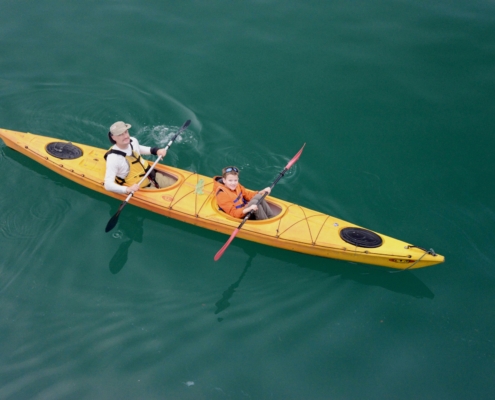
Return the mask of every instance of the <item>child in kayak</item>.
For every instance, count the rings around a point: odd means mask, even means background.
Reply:
[[[258,192],[252,191],[245,188],[239,183],[239,170],[236,166],[227,167],[222,170],[222,176],[218,176],[214,177],[214,189],[216,196],[217,203],[220,209],[226,213],[236,218],[244,218],[248,212],[253,211],[252,216],[257,220],[261,220],[271,218],[275,215],[265,200],[260,200],[264,193],[270,194],[271,189],[268,187]]]

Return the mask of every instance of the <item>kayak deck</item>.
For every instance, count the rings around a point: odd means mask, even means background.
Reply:
[[[443,262],[444,257],[413,245],[363,228],[335,217],[269,196],[267,201],[277,215],[267,220],[248,220],[238,234],[237,237],[267,245],[317,256],[375,265],[399,269],[412,269],[430,266]],[[156,169],[176,179],[174,185],[161,189],[142,189],[135,193],[129,203],[156,213],[204,228],[230,235],[241,221],[226,214],[218,209],[213,191],[213,178],[161,164],[157,164]],[[65,177],[88,188],[123,201],[126,196],[104,190],[103,183],[106,166],[104,156],[107,150],[53,138],[15,131],[0,129],[0,136],[9,147],[25,155]],[[69,153],[60,158],[65,149]]]

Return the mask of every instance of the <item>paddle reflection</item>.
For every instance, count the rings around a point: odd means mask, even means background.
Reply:
[[[248,269],[251,265],[255,254],[251,254],[247,262],[245,267],[242,272],[237,281],[230,285],[228,289],[223,292],[222,298],[215,303],[216,308],[215,315],[220,313],[230,306],[230,300],[246,274]],[[219,316],[218,321],[220,322],[224,319]]]
[[[138,216],[131,211],[127,213],[124,217],[119,219],[119,232],[122,237],[126,237],[124,241],[120,244],[118,249],[110,261],[109,266],[110,272],[113,274],[120,272],[127,262],[128,258],[128,252],[131,245],[134,241],[142,244],[143,236],[143,224],[144,218]]]

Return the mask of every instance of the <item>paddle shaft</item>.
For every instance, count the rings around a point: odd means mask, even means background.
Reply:
[[[117,212],[109,221],[105,229],[105,232],[108,232],[114,228],[118,221],[119,216],[124,207],[125,207],[134,194],[132,190],[128,195],[124,201],[120,206]],[[172,138],[166,146],[165,148],[166,152],[172,144],[179,135],[184,130],[188,127],[192,120],[187,120],[183,125]],[[162,156],[159,156],[148,170],[141,180],[138,182],[139,187],[142,183],[149,175],[153,170],[157,164],[162,158]]]
[[[218,261],[237,234],[244,224],[249,218],[253,212],[253,209],[246,214],[239,226],[236,228],[222,248],[218,251],[214,257],[214,261]],[[270,191],[276,185],[285,174],[299,158],[305,146],[305,143],[297,154],[291,159],[287,165],[279,174],[270,187]],[[267,192],[264,192],[260,199],[256,202],[258,203],[262,201],[268,194]]]
[[[285,174],[288,170],[287,168],[283,168],[285,169],[281,172],[280,172],[278,176],[272,184],[271,183],[270,190],[271,190]],[[243,220],[237,229],[241,229],[244,224],[250,217],[255,211],[254,210],[250,210],[243,219]],[[268,192],[264,192],[262,196],[254,203],[252,204],[257,204],[261,202],[268,194]]]
[[[139,187],[142,183],[149,175],[153,170],[158,162],[162,159],[162,156],[158,156],[158,157],[152,165],[148,170],[141,180],[137,183]],[[131,191],[127,197],[124,202],[126,202],[127,203],[134,193],[134,191]]]

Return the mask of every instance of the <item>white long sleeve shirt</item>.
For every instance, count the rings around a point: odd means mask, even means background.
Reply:
[[[120,185],[115,182],[115,178],[118,177],[122,179],[125,179],[129,173],[130,167],[126,158],[115,154],[108,154],[106,161],[106,171],[104,181],[104,186],[106,190],[122,194],[126,194],[126,186]],[[142,155],[147,155],[151,154],[151,147],[140,145],[136,138],[132,137],[131,141],[134,151],[135,151]],[[111,148],[123,152],[128,156],[132,155],[132,150],[129,144],[126,149],[121,149],[115,145]]]

